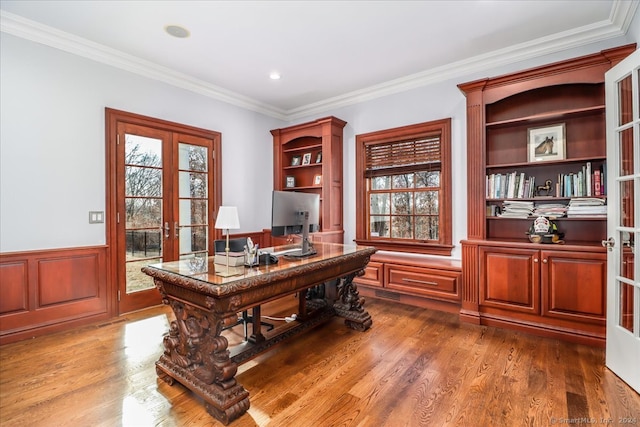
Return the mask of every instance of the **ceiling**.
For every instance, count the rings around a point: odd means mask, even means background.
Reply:
[[[624,35],[638,7],[638,0],[541,1],[537,0],[357,1],[59,1],[0,0],[2,32],[29,39],[278,118],[288,119],[420,86],[466,74]],[[164,31],[167,25],[179,25],[191,32],[188,38],[175,38]],[[268,77],[273,70],[282,74],[278,81]]]

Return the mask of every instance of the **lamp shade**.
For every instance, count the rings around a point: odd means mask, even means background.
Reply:
[[[239,229],[240,227],[237,209],[235,206],[221,206],[218,212],[215,224],[215,229]]]

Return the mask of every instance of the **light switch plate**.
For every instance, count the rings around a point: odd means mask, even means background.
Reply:
[[[104,223],[104,212],[102,211],[89,211],[89,222],[90,224],[97,223]]]

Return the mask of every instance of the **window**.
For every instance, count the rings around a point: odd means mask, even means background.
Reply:
[[[441,255],[450,255],[453,247],[451,243],[451,140],[450,136],[451,119],[435,121],[369,133],[356,136],[356,242],[377,247],[378,249]]]

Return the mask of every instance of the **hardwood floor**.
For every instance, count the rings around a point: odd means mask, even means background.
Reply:
[[[640,396],[604,367],[604,350],[490,327],[461,324],[455,315],[370,299],[365,306],[373,318],[373,327],[365,333],[349,330],[338,317],[240,366],[237,379],[250,393],[251,409],[231,426],[548,426],[556,424],[599,425],[640,425]],[[171,386],[157,379],[154,364],[162,351],[162,338],[172,314],[167,307],[156,307],[96,325],[0,347],[0,426],[213,426],[222,425],[206,413],[201,401],[179,383]],[[291,314],[297,300],[290,298],[263,307],[263,314],[282,316]],[[226,332],[232,342],[241,340],[242,327]]]

